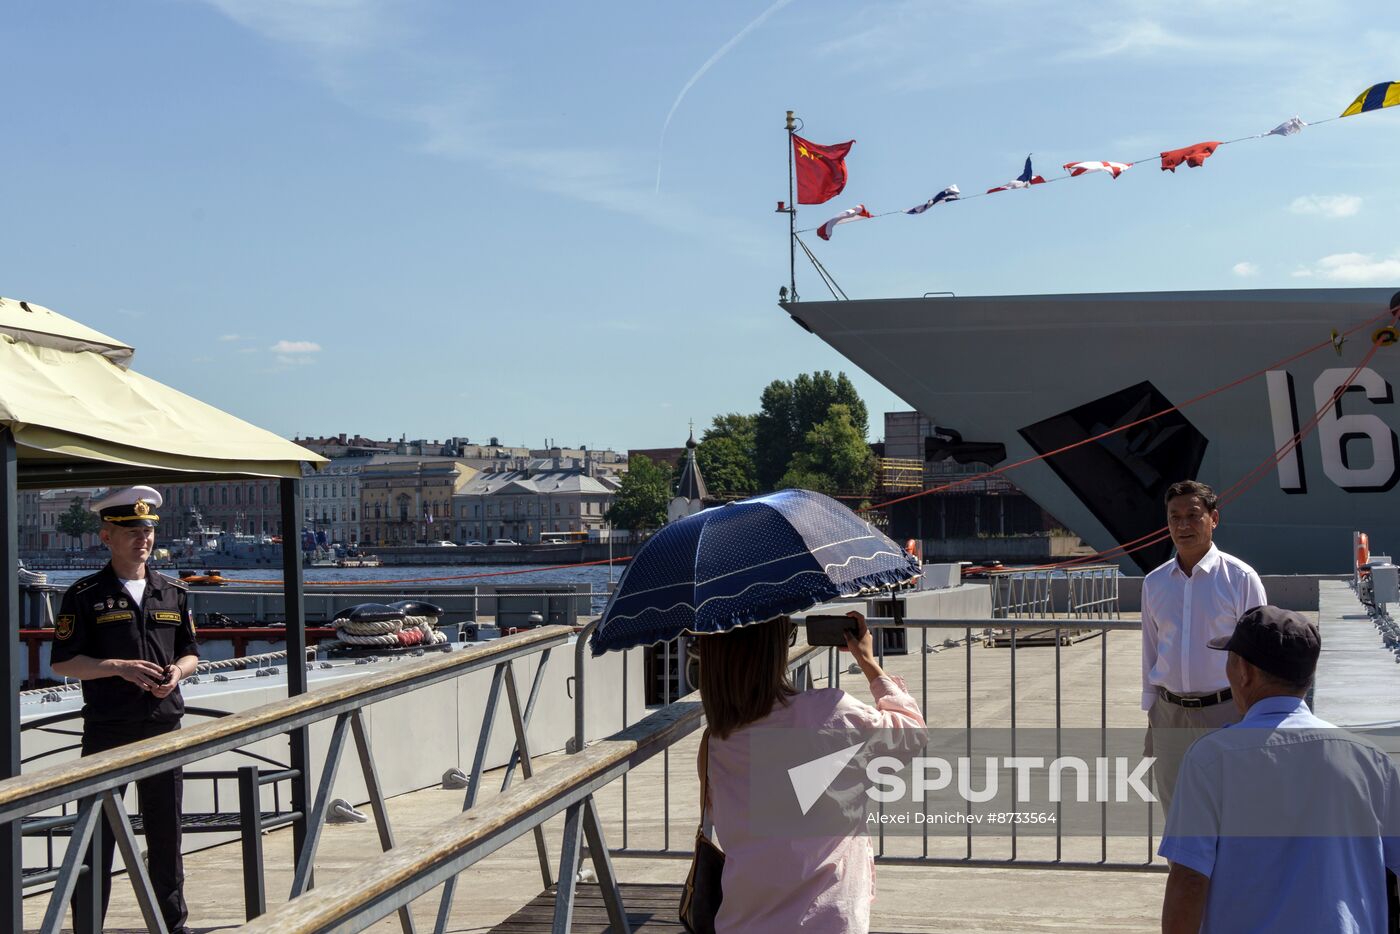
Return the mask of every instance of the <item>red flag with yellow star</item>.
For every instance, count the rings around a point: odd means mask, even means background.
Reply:
[[[799,204],[818,204],[823,203],[842,193],[847,181],[847,174],[844,160],[855,140],[828,146],[814,144],[793,133],[794,160],[797,189],[797,200]]]

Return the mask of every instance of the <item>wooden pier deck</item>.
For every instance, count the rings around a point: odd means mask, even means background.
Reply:
[[[1165,876],[1162,872],[1066,871],[1005,866],[927,866],[879,864],[871,929],[889,934],[1002,934],[1006,932],[1099,934],[1158,931]],[[552,921],[553,893],[543,892],[533,841],[527,834],[461,875],[448,931],[468,934],[544,932]],[[1396,718],[1400,705],[1400,669],[1347,594],[1333,592],[1321,611],[1326,655],[1319,682],[1343,682],[1327,691],[1319,684],[1319,714],[1339,716],[1337,689],[1360,690],[1350,665],[1365,666],[1368,695],[1398,698],[1386,711],[1365,705],[1375,720]],[[686,847],[693,831],[698,790],[693,765],[697,739],[693,734],[670,751],[669,835],[660,819],[666,808],[661,756],[643,766],[629,781],[627,846],[635,850]],[[639,934],[672,934],[681,930],[675,912],[687,866],[685,859],[620,854],[613,858],[630,918]],[[235,930],[243,921],[240,849],[232,844],[190,854],[186,861],[192,929],[202,934]],[[910,655],[888,658],[888,669],[904,676],[922,702],[918,676],[925,657],[928,664],[927,716],[931,725],[959,725],[964,715],[964,650],[958,647],[922,657],[913,635]],[[1061,648],[1065,725],[1098,724],[1102,642],[1096,638]],[[1135,632],[1108,636],[1108,726],[1140,726],[1140,641]],[[1018,723],[1024,727],[1053,724],[1054,647],[1025,647],[1017,651]],[[433,786],[388,801],[396,837],[401,843],[422,838],[461,809],[462,793]],[[373,822],[327,826],[317,862],[318,880],[358,871],[380,855],[376,830]],[[1009,650],[975,647],[973,701],[979,725],[1005,722],[1009,716]],[[291,834],[283,829],[265,836],[269,904],[285,900],[291,877]],[[140,917],[124,878],[115,879],[108,931],[142,931]],[[580,885],[573,930],[584,932],[608,930],[597,886]],[[621,789],[615,782],[598,793],[598,808],[611,846],[622,846]],[[436,890],[412,904],[419,930],[430,930],[439,903]],[[1111,859],[1139,859],[1145,844],[1139,838],[1110,840]],[[563,821],[555,818],[544,825],[556,866]],[[37,929],[45,899],[26,900],[26,929]],[[887,840],[892,855],[916,855],[918,840]],[[502,775],[488,772],[482,787],[482,802],[493,798]],[[958,856],[961,840],[932,841],[933,852]],[[369,928],[377,934],[399,930],[392,915]],[[564,758],[555,754],[538,758],[537,775]],[[1097,858],[1098,838],[1075,842],[1088,848],[1082,858]],[[859,678],[845,677],[842,686],[858,695],[864,687]],[[1034,858],[1044,844],[1027,839],[1021,852]],[[985,858],[1001,856],[990,841]],[[1344,623],[1351,641],[1337,632]],[[1328,667],[1346,661],[1346,670]]]
[[[681,934],[684,930],[676,917],[682,886],[678,884],[623,884],[622,889],[628,920],[635,934]],[[554,889],[539,894],[522,908],[491,929],[491,934],[533,934],[550,931],[555,909]],[[595,884],[580,884],[576,891],[572,930],[578,934],[605,934],[609,931],[608,918],[599,887]]]

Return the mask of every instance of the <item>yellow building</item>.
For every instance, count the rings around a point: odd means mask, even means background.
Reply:
[[[360,475],[360,543],[375,545],[409,545],[452,538],[452,499],[477,473],[476,469],[455,458],[404,457],[386,462],[366,465]]]

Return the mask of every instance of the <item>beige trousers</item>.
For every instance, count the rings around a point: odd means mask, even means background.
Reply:
[[[1153,772],[1156,795],[1161,803],[1159,819],[1164,821],[1169,810],[1181,763],[1189,746],[1202,736],[1229,724],[1238,723],[1242,716],[1231,699],[1203,708],[1187,708],[1170,702],[1158,696],[1148,712],[1148,728],[1144,748],[1144,755],[1156,757]]]

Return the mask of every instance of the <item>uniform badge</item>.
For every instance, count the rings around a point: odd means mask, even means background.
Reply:
[[[100,600],[94,604],[93,607],[94,612],[99,612],[103,610],[105,605]]]
[[[133,507],[133,513],[138,517],[146,517],[150,512],[150,506],[143,500],[138,500]]]
[[[105,601],[105,607],[108,609],[112,609],[115,604],[114,598],[108,597]]]
[[[118,598],[118,606],[121,608],[128,608],[128,602],[126,598]]]
[[[56,617],[55,638],[61,640],[67,640],[72,636],[76,619],[74,615],[63,614]]]

